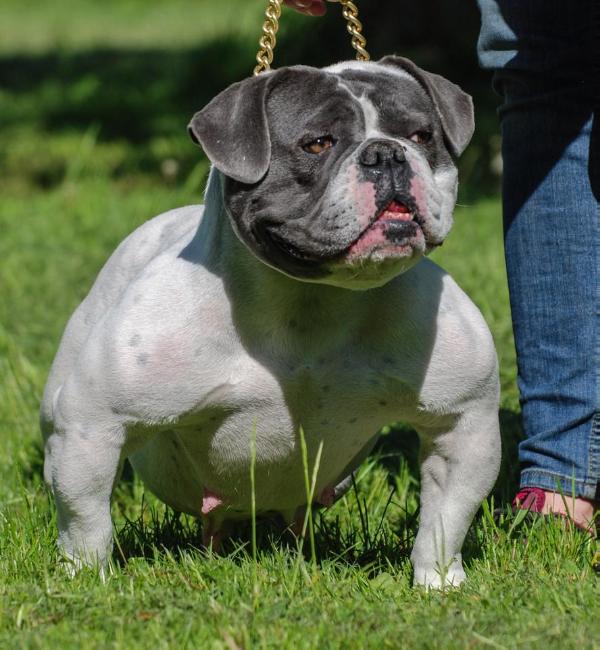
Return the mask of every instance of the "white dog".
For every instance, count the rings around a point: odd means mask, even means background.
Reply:
[[[47,384],[42,407],[42,423],[46,444],[45,476],[56,498],[60,548],[77,563],[104,563],[112,549],[110,497],[124,459],[128,457],[148,488],[173,508],[204,517],[208,536],[216,536],[224,520],[249,516],[251,439],[256,439],[256,511],[279,511],[289,520],[307,503],[298,430],[305,432],[311,467],[319,445],[323,444],[315,501],[329,506],[349,482],[344,480],[367,454],[381,425],[401,419],[415,427],[421,438],[421,521],[412,556],[415,583],[431,586],[460,583],[464,578],[460,550],[473,516],[496,479],[500,459],[497,362],[491,336],[478,310],[445,272],[423,256],[443,241],[451,226],[458,179],[453,161],[470,140],[474,124],[470,98],[454,85],[396,56],[374,63],[343,63],[323,70],[298,66],[260,75],[229,87],[193,118],[189,130],[213,162],[204,205],[173,210],[144,224],[120,245],[69,322]]]

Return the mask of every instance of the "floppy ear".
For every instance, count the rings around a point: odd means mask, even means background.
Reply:
[[[423,70],[406,58],[390,55],[378,61],[379,64],[401,69],[413,76],[424,88],[430,96],[439,115],[449,149],[452,154],[457,157],[463,152],[472,137],[474,129],[474,114],[472,98],[457,86],[443,77]]]
[[[225,175],[246,184],[256,183],[266,174],[270,163],[271,146],[265,108],[265,97],[271,73],[264,73],[231,85],[210,101],[208,105],[194,115],[188,127],[188,131],[192,139],[203,148],[210,161]]]

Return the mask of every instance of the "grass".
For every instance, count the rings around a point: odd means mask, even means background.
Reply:
[[[187,119],[209,96],[247,70],[263,3],[237,0],[226,3],[157,2],[148,7],[139,0],[95,2],[91,0],[39,3],[3,0],[0,13],[0,464],[0,648],[135,648],[143,646],[197,648],[472,648],[598,648],[599,584],[590,567],[592,545],[557,522],[519,520],[507,512],[495,520],[491,510],[511,497],[517,476],[516,447],[520,432],[513,349],[501,246],[500,206],[497,198],[462,199],[451,238],[435,256],[479,305],[493,332],[501,364],[502,396],[501,420],[505,449],[502,471],[491,500],[481,509],[464,545],[469,582],[459,590],[433,594],[411,589],[409,555],[418,522],[418,477],[414,434],[400,426],[390,427],[358,474],[355,489],[328,511],[307,519],[307,542],[303,550],[267,521],[240,527],[221,557],[201,549],[199,523],[164,507],[130,474],[118,487],[112,508],[117,531],[112,571],[103,583],[94,571],[84,571],[72,580],[57,566],[55,512],[41,478],[42,458],[36,413],[46,374],[67,318],[116,244],[142,221],[171,207],[199,201],[207,164],[183,133]],[[211,61],[197,89],[198,64],[205,57]],[[468,198],[478,179],[466,173]],[[310,491],[312,467],[305,477]]]

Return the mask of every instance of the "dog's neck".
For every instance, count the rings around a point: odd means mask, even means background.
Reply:
[[[342,329],[353,329],[364,316],[364,305],[369,301],[368,292],[353,291],[324,284],[301,281],[290,277],[270,267],[255,257],[241,241],[235,233],[229,217],[225,211],[220,174],[213,168],[210,173],[205,194],[205,212],[201,226],[196,236],[196,244],[202,248],[202,258],[209,269],[222,278],[239,326],[251,335],[259,334],[262,339],[270,333],[285,331],[291,334],[295,331],[311,340],[316,335],[324,340],[329,335],[340,337]],[[340,322],[346,326],[340,329]]]

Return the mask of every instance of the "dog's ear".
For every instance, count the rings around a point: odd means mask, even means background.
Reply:
[[[269,168],[271,153],[271,147],[265,107],[265,98],[271,73],[264,73],[233,84],[220,93],[206,106],[194,115],[188,127],[188,131],[192,139],[203,148],[206,154],[215,167],[225,175],[246,184],[256,183],[263,177]]]
[[[439,115],[448,147],[453,156],[458,157],[464,150],[468,144],[474,132],[474,114],[472,98],[457,86],[443,77],[423,70],[406,58],[392,55],[383,58],[378,63],[382,65],[398,68],[408,73],[420,83],[430,96]]]

